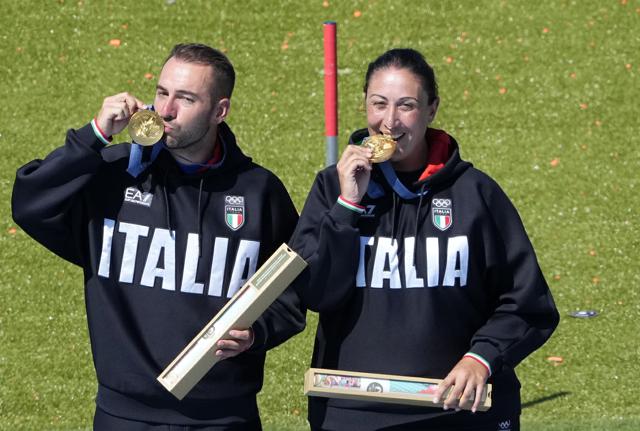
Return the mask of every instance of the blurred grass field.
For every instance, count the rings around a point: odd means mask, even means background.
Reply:
[[[340,142],[343,147],[351,131],[365,125],[361,90],[367,63],[390,47],[413,47],[423,52],[436,70],[442,100],[435,126],[447,130],[461,143],[462,156],[495,178],[515,202],[531,237],[563,318],[552,339],[517,368],[523,385],[523,430],[639,430],[638,371],[640,352],[640,266],[636,261],[640,251],[638,102],[640,95],[640,1],[628,0],[363,1],[314,0],[310,1],[187,1],[1,0],[0,33],[0,301],[0,430],[89,430],[96,386],[86,327],[81,271],[53,256],[16,227],[10,215],[10,196],[16,168],[32,159],[41,158],[63,142],[66,129],[89,122],[106,96],[125,90],[151,102],[161,63],[174,43],[197,40],[224,50],[235,64],[238,76],[229,121],[243,150],[281,177],[300,210],[315,174],[324,165],[322,22],[332,19],[338,23]],[[259,399],[266,430],[306,430],[306,400],[302,393],[302,375],[309,364],[316,318],[310,314],[308,330],[269,354],[264,388]],[[575,309],[595,309],[601,314],[592,320],[566,317]],[[559,366],[547,360],[550,355],[564,358]]]

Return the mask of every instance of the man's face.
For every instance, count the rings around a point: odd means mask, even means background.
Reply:
[[[188,63],[172,58],[167,61],[162,70],[158,82],[154,104],[156,111],[163,117],[166,146],[172,150],[185,150],[186,153],[195,155],[201,153],[209,147],[212,151],[217,131],[217,125],[224,120],[228,107],[228,98],[214,99],[212,92],[214,81],[213,70],[210,66],[193,63]]]

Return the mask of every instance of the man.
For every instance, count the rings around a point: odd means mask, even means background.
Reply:
[[[104,146],[127,125],[132,114],[145,107],[144,102],[125,92],[106,98],[98,115],[87,126],[68,132],[65,145],[41,160],[35,160],[18,169],[12,201],[14,219],[26,232],[57,255],[83,268],[88,322],[98,385],[94,430],[162,430],[173,424],[200,430],[261,430],[255,394],[261,389],[266,351],[304,329],[305,319],[295,295],[287,290],[249,329],[231,332],[229,339],[219,341],[215,354],[222,359],[182,401],[178,401],[155,380],[158,375],[276,249],[290,238],[298,215],[282,183],[270,172],[252,162],[236,145],[235,137],[226,123],[236,73],[226,56],[214,49],[200,44],[183,44],[175,46],[164,65],[158,81],[154,107],[164,120],[164,140],[150,148],[133,144]]]

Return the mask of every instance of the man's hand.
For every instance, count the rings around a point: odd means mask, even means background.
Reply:
[[[145,109],[145,104],[140,100],[125,92],[104,99],[101,109],[96,118],[96,122],[101,131],[108,137],[112,136],[122,131],[127,125],[132,114],[141,109]]]
[[[372,155],[371,149],[355,145],[348,145],[337,164],[337,168],[341,192],[341,196],[348,201],[359,204],[367,190],[372,168],[370,159]]]
[[[463,357],[456,365],[439,386],[434,396],[434,402],[437,403],[442,399],[444,393],[451,387],[452,387],[447,397],[443,402],[445,411],[451,407],[457,410],[464,409],[468,409],[471,402],[471,397],[476,396],[470,410],[475,413],[481,401],[481,397],[485,387],[485,384],[489,376],[488,370],[474,359],[467,357]]]
[[[254,341],[254,335],[253,330],[251,328],[244,330],[230,330],[228,338],[225,338],[218,341],[216,345],[217,349],[214,354],[221,359],[225,359],[236,356],[241,353],[249,349],[252,345]]]

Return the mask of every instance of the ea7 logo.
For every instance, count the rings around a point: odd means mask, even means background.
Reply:
[[[152,193],[142,192],[135,187],[128,187],[124,193],[124,201],[141,205],[148,207],[150,207],[152,202],[153,197]]]
[[[366,205],[365,210],[365,212],[360,216],[363,217],[373,217],[375,216],[374,212],[376,205]]]

